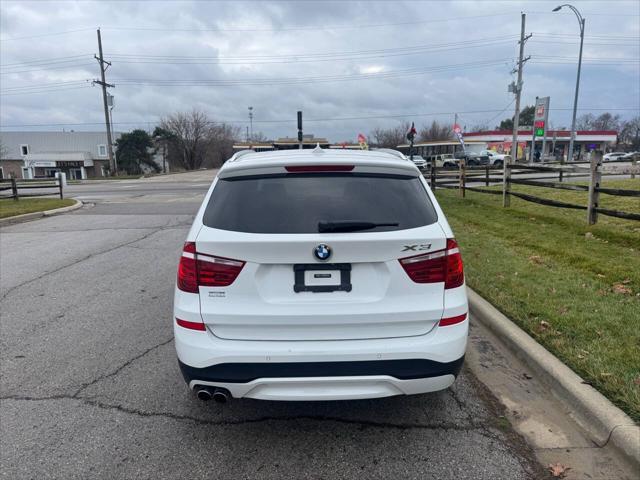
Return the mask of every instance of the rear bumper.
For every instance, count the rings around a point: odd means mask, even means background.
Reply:
[[[289,378],[348,377],[383,376],[392,377],[399,380],[409,380],[438,377],[446,375],[457,376],[463,364],[464,356],[447,363],[424,359],[384,360],[370,361],[332,362],[294,362],[272,363],[224,363],[201,368],[196,368],[179,361],[179,365],[183,376],[187,383],[203,381],[214,383],[249,383],[260,379],[275,378]]]
[[[382,375],[327,377],[260,378],[247,383],[235,383],[213,382],[194,380],[189,383],[190,388],[194,389],[204,386],[224,388],[235,398],[249,398],[261,400],[296,401],[314,401],[347,400],[378,398],[400,395],[409,395],[439,391],[447,388],[455,381],[455,376],[450,374],[433,377],[403,380],[394,377]]]
[[[459,324],[437,328],[428,335],[387,339],[299,342],[250,341],[233,341],[216,338],[210,331],[198,332],[175,327],[175,342],[180,368],[185,379],[191,389],[206,386],[225,388],[236,398],[301,401],[361,399],[424,393],[445,389],[453,383],[463,363],[468,331],[468,319]]]

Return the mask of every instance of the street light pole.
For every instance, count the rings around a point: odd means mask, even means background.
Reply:
[[[567,160],[569,161],[573,161],[573,155],[576,132],[576,125],[577,105],[578,99],[581,68],[583,47],[585,24],[585,20],[580,13],[577,8],[569,4],[562,4],[551,11],[556,12],[565,7],[571,8],[578,20],[580,29],[580,47],[579,54],[577,75],[574,99],[572,122],[569,150]]]

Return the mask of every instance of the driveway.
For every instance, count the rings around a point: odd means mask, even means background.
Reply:
[[[346,478],[539,479],[547,476],[536,460],[536,451],[512,427],[504,408],[485,384],[481,383],[469,367],[482,368],[482,351],[472,356],[452,389],[434,394],[369,401],[288,403],[242,400],[223,405],[198,401],[181,378],[175,356],[172,333],[172,298],[177,260],[190,223],[214,174],[210,171],[152,181],[110,182],[69,187],[70,194],[81,197],[89,206],[73,213],[3,228],[0,235],[1,360],[0,451],[2,478],[229,478]]]

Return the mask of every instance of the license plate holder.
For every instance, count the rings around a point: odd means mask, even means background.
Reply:
[[[352,291],[351,278],[351,264],[345,263],[336,263],[332,264],[296,264],[293,266],[294,274],[294,284],[293,288],[296,293],[308,291],[316,293],[325,292],[343,291],[348,292]],[[339,283],[331,284],[322,284],[308,285],[305,279],[308,273],[313,272],[315,278],[321,283],[326,275],[333,275],[337,270],[340,274],[340,279]]]

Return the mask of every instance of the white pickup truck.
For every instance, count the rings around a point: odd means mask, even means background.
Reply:
[[[489,157],[489,165],[493,165],[498,166],[503,165],[506,157],[509,157],[509,155],[505,154],[498,153],[494,151],[488,150],[483,150],[480,155],[485,155]]]

